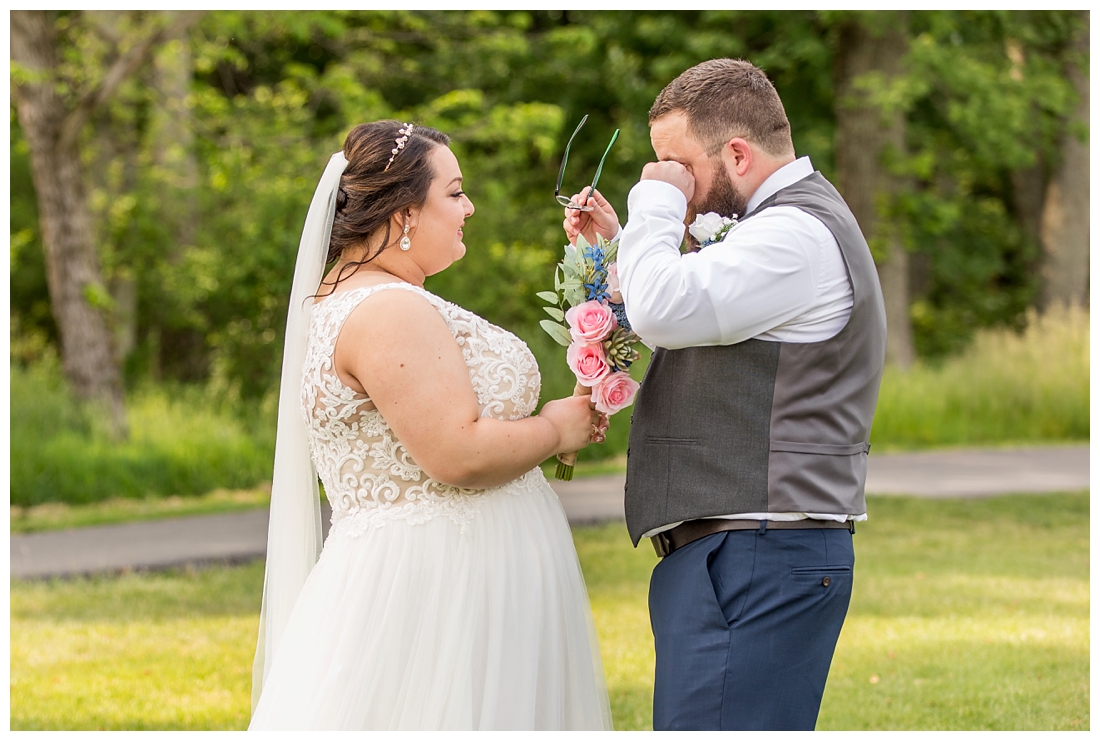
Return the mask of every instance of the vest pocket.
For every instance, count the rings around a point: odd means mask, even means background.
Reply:
[[[650,444],[685,446],[700,446],[701,440],[697,438],[660,437],[657,436],[650,436],[645,438],[645,443]]]

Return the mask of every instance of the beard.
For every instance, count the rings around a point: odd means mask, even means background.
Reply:
[[[748,198],[732,183],[726,170],[720,161],[715,161],[714,165],[715,177],[706,195],[700,200],[688,204],[687,218],[685,223],[689,224],[693,222],[697,215],[713,212],[725,217],[742,216],[747,206]],[[687,238],[692,251],[699,250],[698,242],[688,234]]]

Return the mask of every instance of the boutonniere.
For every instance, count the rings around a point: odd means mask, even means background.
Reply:
[[[738,222],[736,217],[724,217],[714,212],[709,212],[704,214],[699,214],[688,228],[689,234],[698,241],[701,248],[720,242],[729,231]]]

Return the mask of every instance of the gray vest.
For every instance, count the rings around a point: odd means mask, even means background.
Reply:
[[[870,432],[885,358],[886,320],[877,272],[864,236],[840,194],[818,171],[766,199],[747,219],[771,206],[794,206],[819,219],[835,236],[848,271],[854,301],[849,321],[836,336],[817,343],[790,343],[751,339],[732,345],[655,350],[635,403],[629,441],[625,506],[628,529],[636,546],[644,533],[667,524],[718,515],[759,512],[865,513],[864,489]]]

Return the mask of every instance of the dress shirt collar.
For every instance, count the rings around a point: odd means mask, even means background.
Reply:
[[[814,171],[813,167],[808,156],[803,156],[777,170],[765,180],[749,199],[743,216],[753,212],[765,200],[780,190],[791,185],[811,175]]]

